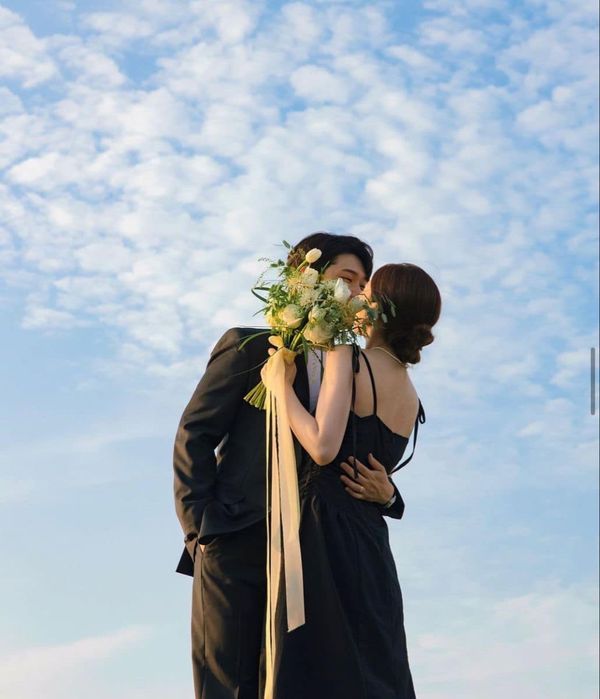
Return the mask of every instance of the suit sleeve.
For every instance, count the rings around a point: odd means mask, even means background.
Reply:
[[[397,519],[401,519],[403,515],[405,507],[405,504],[395,484],[391,478],[389,478],[390,482],[394,487],[394,492],[396,496],[396,499],[392,506],[388,508],[383,507],[383,505],[379,505],[380,511],[384,516],[388,516]]]
[[[236,349],[242,337],[239,328],[230,328],[220,339],[212,350],[206,369],[184,411],[180,420],[175,437],[173,455],[174,479],[174,493],[176,513],[187,539],[191,538],[199,531],[204,509],[212,497],[217,471],[215,450],[230,429],[248,387],[248,350],[246,345],[242,350]]]

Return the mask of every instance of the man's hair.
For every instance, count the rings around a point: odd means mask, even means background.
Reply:
[[[334,261],[336,257],[342,254],[353,254],[361,261],[367,280],[370,279],[373,269],[373,250],[369,245],[355,236],[335,234],[319,231],[306,236],[293,247],[288,256],[288,264],[298,265],[310,249],[317,248],[321,250],[321,257],[310,266],[321,272],[325,265]]]

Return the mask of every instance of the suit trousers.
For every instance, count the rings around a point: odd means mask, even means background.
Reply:
[[[266,601],[266,521],[263,519],[241,530],[220,534],[206,544],[203,552],[197,543],[194,561],[191,631],[193,672],[195,699],[261,699],[264,689],[265,658],[264,653],[264,632]]]

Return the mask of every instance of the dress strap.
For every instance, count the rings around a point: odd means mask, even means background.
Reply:
[[[416,443],[419,423],[425,423],[426,419],[425,412],[419,398],[419,406],[417,418],[416,418],[414,427],[413,448],[411,453],[409,457],[390,471],[389,474],[390,475],[395,472],[401,468],[407,463],[409,462],[414,454]]]
[[[361,351],[362,356],[365,360],[369,373],[371,381],[373,396],[373,414],[377,415],[377,398],[374,377],[370,363],[365,353]]]
[[[352,387],[351,410],[352,454],[354,457],[353,465],[354,479],[358,481],[358,468],[356,462],[357,445],[356,428],[355,397],[356,397],[355,374],[360,371],[360,363],[359,359],[361,350],[357,344],[352,344]]]

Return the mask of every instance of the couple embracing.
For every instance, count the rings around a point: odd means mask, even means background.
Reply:
[[[296,453],[300,509],[299,541],[302,561],[305,623],[288,632],[285,608],[275,617],[276,653],[267,699],[415,699],[408,658],[401,592],[384,517],[402,518],[405,504],[390,476],[413,457],[402,459],[412,434],[414,451],[419,423],[425,422],[425,412],[407,369],[420,361],[420,349],[434,340],[431,330],[441,315],[441,296],[433,279],[423,269],[408,263],[384,265],[373,274],[373,252],[369,245],[355,237],[319,232],[308,236],[291,248],[290,257],[316,248],[322,252],[314,266],[327,279],[343,279],[353,295],[381,305],[387,299],[396,309],[366,326],[364,351],[344,343],[327,352],[316,349],[298,356],[286,367],[285,401]],[[265,613],[267,601],[267,513],[265,463],[265,413],[243,399],[257,382],[272,350],[265,334],[243,341],[259,329],[235,326],[224,333],[211,352],[207,367],[181,417],[174,442],[174,488],[176,512],[185,536],[185,547],[176,571],[193,577],[191,632],[193,674],[196,699],[263,699],[265,692]]]

